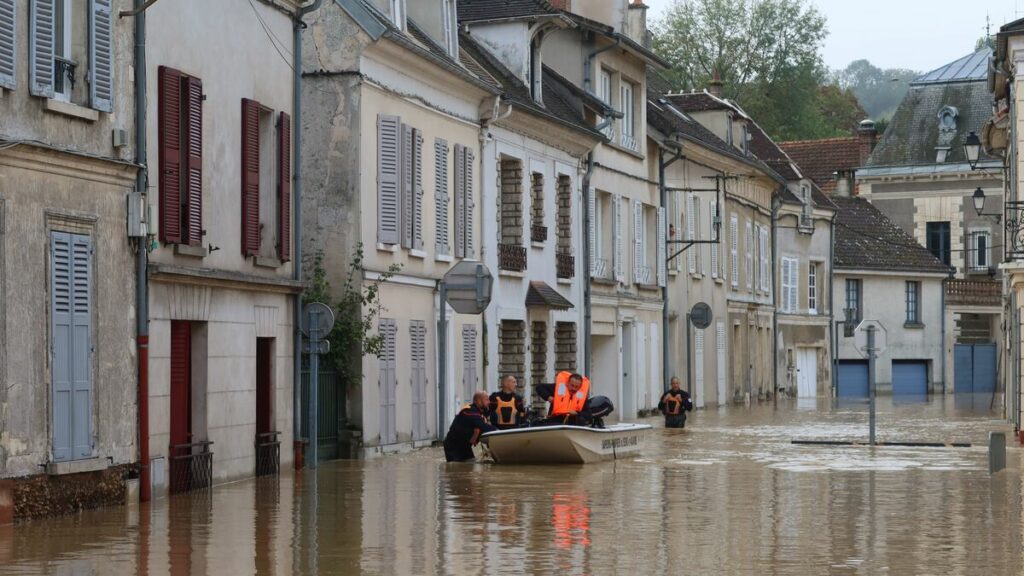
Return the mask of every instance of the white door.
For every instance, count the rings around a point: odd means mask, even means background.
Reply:
[[[796,350],[797,386],[798,397],[803,398],[815,398],[817,395],[817,350],[813,348],[801,348]]]
[[[695,375],[694,398],[696,407],[700,408],[704,407],[704,388],[705,384],[704,375],[704,356],[705,354],[704,329],[694,329],[694,371]]]
[[[636,413],[634,398],[634,368],[633,361],[634,357],[633,350],[635,337],[632,323],[623,323],[621,337],[621,354],[620,363],[622,371],[621,411],[619,416],[619,420],[628,421],[635,419]]]
[[[717,350],[717,377],[718,405],[725,405],[727,401],[726,396],[726,336],[725,323],[720,321],[716,324]]]

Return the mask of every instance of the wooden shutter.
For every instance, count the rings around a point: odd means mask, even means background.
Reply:
[[[782,277],[781,281],[782,285],[782,294],[781,307],[784,312],[789,312],[789,293],[791,289],[791,282],[789,264],[789,258],[783,258],[781,264],[781,269]]]
[[[87,236],[54,231],[51,235],[51,332],[53,411],[52,434],[54,461],[89,458],[92,454],[91,324],[92,250],[91,239]]]
[[[796,313],[799,309],[799,291],[800,281],[799,260],[793,259],[790,262],[790,281],[791,285],[789,299],[789,311]]]
[[[182,164],[181,151],[181,95],[182,73],[174,69],[161,66],[158,71],[159,160],[160,228],[160,237],[162,242],[175,244],[182,242],[181,177]]]
[[[687,197],[687,213],[686,218],[687,222],[686,226],[687,230],[687,240],[692,241],[696,241],[696,205],[697,199],[691,192]],[[695,244],[687,250],[688,270],[692,274],[697,273],[696,252]]]
[[[424,321],[414,319],[410,324],[411,364],[411,386],[412,432],[414,440],[421,440],[428,437],[427,428],[427,412],[426,405],[427,387],[426,364],[426,329]]]
[[[30,94],[50,98],[54,97],[54,52],[55,48],[54,27],[54,2],[50,0],[30,0],[29,9],[29,56],[30,78]]]
[[[760,268],[761,272],[761,288],[766,293],[770,291],[770,273],[771,267],[769,245],[769,229],[762,226],[760,234],[761,236],[761,252],[760,256],[761,262]]]
[[[466,199],[465,188],[465,158],[464,147],[457,143],[454,148],[455,158],[455,165],[454,169],[456,181],[455,182],[455,256],[459,258],[465,257],[465,232],[466,209],[465,203]]]
[[[92,108],[109,113],[113,110],[112,16],[112,0],[90,0],[89,21],[89,82],[90,100]]]
[[[290,117],[286,112],[281,112],[279,118],[278,133],[278,257],[283,262],[290,261],[291,215],[291,183],[292,179],[291,166],[291,122]]]
[[[468,147],[463,148],[465,158],[463,166],[465,171],[464,182],[464,194],[465,218],[464,227],[465,239],[464,258],[473,258],[475,252],[474,241],[474,217],[475,211],[474,188],[474,177],[475,155],[474,151]]]
[[[415,156],[414,152],[415,142],[415,131],[411,126],[403,124],[401,128],[401,156],[400,160],[401,172],[400,204],[401,208],[400,222],[402,231],[401,238],[401,245],[406,248],[412,248],[414,244],[414,223],[415,185]]]
[[[464,325],[462,330],[463,348],[463,387],[464,399],[467,401],[471,400],[473,393],[477,386],[477,378],[476,374],[477,366],[477,329],[475,325]]]
[[[696,396],[703,398],[704,380],[704,366],[705,346],[704,329],[694,329],[694,362],[695,388]]]
[[[4,87],[12,90],[16,88],[17,60],[15,55],[17,44],[16,38],[17,26],[17,5],[15,0],[0,0],[0,87]]]
[[[752,223],[748,218],[745,225],[745,232],[746,264],[745,268],[746,276],[746,286],[749,291],[753,286],[753,240]]]
[[[657,270],[657,281],[659,286],[665,287],[667,282],[666,241],[667,239],[666,212],[664,207],[658,207],[657,212],[657,225],[656,248]]]
[[[448,255],[450,250],[449,229],[449,196],[448,157],[449,151],[447,141],[439,138],[435,142],[435,221],[436,225],[435,242],[435,250],[436,254]]]
[[[189,77],[184,79],[183,129],[185,133],[184,146],[184,159],[186,173],[185,190],[186,197],[185,208],[187,214],[185,220],[185,238],[190,246],[200,246],[203,240],[202,219],[202,185],[203,177],[202,160],[203,138],[202,130],[203,124],[202,108],[203,104],[202,82],[197,78]]]
[[[712,278],[718,278],[720,269],[720,239],[718,243],[710,245],[711,272]],[[710,225],[709,230],[712,236],[715,234],[714,225],[717,209],[717,201],[710,201],[709,206],[709,219]]]
[[[412,248],[422,250],[424,245],[423,240],[423,198],[424,194],[423,183],[423,146],[424,140],[421,130],[414,130],[413,153],[414,171],[413,204],[413,243]]]
[[[596,190],[591,187],[585,190],[587,197],[587,205],[589,225],[587,232],[589,245],[589,261],[590,275],[594,277],[597,273],[598,248],[597,241],[597,229],[600,224],[597,220],[597,205]]]
[[[730,222],[730,237],[731,273],[731,283],[733,287],[738,287],[739,283],[738,264],[738,218],[736,214],[732,214]]]
[[[254,100],[242,98],[242,120],[241,124],[242,134],[241,159],[242,175],[241,204],[242,230],[241,244],[243,256],[258,256],[260,243],[259,220],[260,177],[260,154],[259,131],[260,104]]]
[[[400,117],[379,114],[377,123],[378,131],[378,167],[378,243],[390,245],[399,244],[400,196],[399,174],[400,168]]]
[[[726,357],[727,349],[725,327],[725,323],[719,320],[716,324],[716,334],[717,340],[716,344],[717,352],[717,386],[719,394],[718,399],[719,405],[724,405],[725,401],[726,385]]]
[[[642,270],[645,266],[644,223],[643,204],[639,201],[634,200],[632,204],[633,212],[633,258],[634,280],[637,284],[644,281]]]
[[[622,223],[622,199],[620,195],[615,195],[613,203],[614,255],[613,253],[614,263],[613,262],[614,274],[616,281],[621,283],[625,281],[625,272],[623,264],[624,257],[623,252]]]
[[[393,319],[381,318],[379,322],[380,334],[383,340],[382,353],[380,357],[379,403],[380,409],[379,433],[381,445],[392,444],[397,440],[396,427],[396,407],[397,367],[397,322]]]

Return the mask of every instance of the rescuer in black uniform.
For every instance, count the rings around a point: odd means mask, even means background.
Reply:
[[[685,428],[686,412],[692,410],[692,404],[689,393],[680,388],[680,380],[676,377],[672,377],[670,384],[670,390],[666,391],[659,403],[658,407],[665,417],[665,424],[666,428]]]
[[[490,423],[498,429],[503,430],[521,426],[525,418],[525,411],[523,398],[515,392],[518,380],[512,375],[507,375],[502,378],[499,391],[491,394],[489,400]]]
[[[488,394],[483,391],[474,392],[473,403],[465,405],[455,417],[444,440],[444,449],[446,460],[450,462],[462,462],[475,460],[472,447],[478,443],[480,436],[485,433],[496,429],[487,422]]]

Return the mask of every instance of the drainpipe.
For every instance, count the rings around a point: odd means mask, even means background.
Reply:
[[[143,237],[138,240],[136,252],[136,314],[138,389],[138,433],[140,469],[140,501],[145,502],[151,499],[150,455],[149,451],[148,362],[149,333],[148,328],[148,237]],[[145,0],[134,0],[135,9],[139,11],[135,17],[134,26],[134,54],[133,63],[135,74],[135,140],[137,172],[136,190],[145,195],[148,189],[147,140],[146,124],[147,120],[147,80],[145,42],[146,32]]]
[[[770,228],[771,232],[771,252],[769,265],[771,269],[771,290],[773,311],[772,318],[773,329],[771,339],[772,358],[771,379],[773,405],[777,405],[779,383],[777,379],[778,373],[778,291],[776,281],[777,268],[775,265],[777,257],[777,227],[776,222],[781,204],[781,195],[778,202],[773,200],[771,208]],[[785,187],[781,186],[779,192],[780,196]]]
[[[952,278],[943,278],[941,284],[940,302],[941,318],[941,348],[941,360],[940,360],[942,380],[942,391],[943,397],[946,393],[946,355],[947,351],[946,334],[946,316],[945,301],[946,283]]]
[[[306,26],[302,19],[307,14],[319,9],[324,0],[315,0],[310,4],[299,8],[293,22],[293,141],[292,203],[295,222],[293,229],[293,280],[302,281],[302,214],[301,210],[302,184],[301,176],[302,136],[302,31]],[[300,331],[302,307],[302,294],[295,294],[293,308],[293,453],[301,453],[301,426],[302,418],[301,379],[302,339]],[[301,464],[300,457],[294,457],[296,467]]]
[[[834,260],[835,238],[835,222],[836,214],[834,211],[829,223],[830,231],[828,288],[830,339],[832,344],[830,348],[831,378],[831,385],[833,398],[837,395],[838,341],[837,327],[835,319],[834,296]]]
[[[585,59],[584,64],[584,87],[587,92],[594,95],[592,84],[592,63],[594,58],[601,53],[611,50],[621,45],[621,37],[616,37],[615,43],[595,50],[589,53]]]
[[[669,299],[667,262],[657,262],[659,271],[664,265],[666,270],[663,280],[664,284],[661,289],[662,297],[662,347],[663,391],[669,390],[670,368],[669,356],[670,352],[669,337]],[[659,146],[658,153],[659,172],[658,176],[659,184],[659,201],[667,221],[668,217],[667,203],[666,164],[664,160],[664,149]],[[657,241],[667,246],[667,238],[661,237]],[[667,234],[668,223],[664,225]]]
[[[589,232],[591,228],[589,205],[592,192],[590,185],[594,167],[594,154],[593,150],[588,153],[586,161],[586,169],[582,181],[583,211],[583,252],[582,256],[586,272],[583,279],[584,293],[584,310],[583,341],[584,357],[583,366],[584,374],[592,374],[592,318],[591,255],[593,248],[590,244],[590,236]]]

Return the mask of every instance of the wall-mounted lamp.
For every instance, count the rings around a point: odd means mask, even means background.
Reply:
[[[997,224],[1001,221],[1002,214],[998,213],[984,213],[983,211],[986,198],[985,194],[981,187],[977,187],[972,196],[973,203],[977,214],[980,216],[985,216],[994,217]]]
[[[976,169],[980,157],[981,149],[981,142],[976,132],[971,131],[964,141],[964,149],[965,155],[972,170]]]

